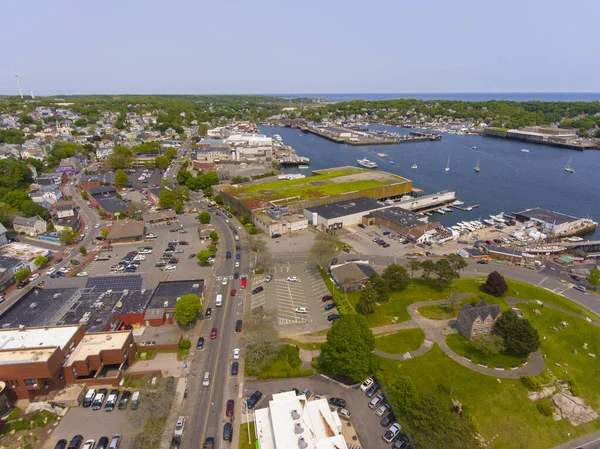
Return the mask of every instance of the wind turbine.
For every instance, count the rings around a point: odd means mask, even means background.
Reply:
[[[15,73],[16,81],[19,91],[19,93],[22,100],[23,98],[22,90],[20,84],[20,79],[19,81],[20,75],[17,73]]]
[[[31,99],[35,99],[35,97],[33,91],[30,91],[31,97]]]

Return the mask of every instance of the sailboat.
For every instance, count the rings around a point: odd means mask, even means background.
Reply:
[[[449,154],[447,165],[445,168],[445,171],[448,172],[450,171],[449,163],[450,159],[450,155]]]
[[[571,173],[575,173],[575,171],[573,167],[571,165],[572,161],[572,157],[570,157],[568,162],[564,170]]]
[[[475,172],[480,172],[480,161],[478,157],[476,164],[474,168]]]
[[[416,156],[414,162],[414,163],[411,167],[411,169],[416,170],[418,167],[416,161]]]

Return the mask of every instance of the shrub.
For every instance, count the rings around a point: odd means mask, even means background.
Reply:
[[[346,294],[336,289],[332,294],[333,300],[340,315],[346,315],[355,313],[350,303]]]
[[[543,390],[543,387],[540,381],[536,378],[530,375],[525,375],[521,377],[521,381],[524,386],[530,391],[538,391],[538,392]]]
[[[189,349],[191,346],[191,341],[186,339],[182,339],[179,343],[179,348],[182,349]]]
[[[504,278],[501,274],[496,271],[492,271],[488,276],[486,282],[483,286],[483,289],[488,293],[495,296],[502,296],[508,290],[508,286]]]
[[[570,392],[571,392],[573,396],[579,396],[581,392],[580,386],[578,384],[575,380],[570,380],[569,383]]]
[[[552,405],[547,402],[539,401],[536,405],[537,410],[543,415],[546,416],[551,417],[553,414],[554,409]]]

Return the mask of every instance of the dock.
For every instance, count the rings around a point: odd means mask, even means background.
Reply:
[[[440,141],[442,135],[421,133],[409,136],[404,136],[392,137],[384,136],[371,132],[355,131],[351,129],[340,128],[329,131],[332,128],[308,126],[303,126],[299,128],[304,132],[310,133],[334,142],[354,146],[394,145],[396,144],[422,142],[429,141]]]
[[[480,204],[475,204],[470,206],[464,207],[463,207],[456,205],[450,204],[449,206],[455,209],[462,211],[469,211],[475,208],[481,207],[480,206]]]

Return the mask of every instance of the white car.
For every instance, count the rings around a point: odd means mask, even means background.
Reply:
[[[233,358],[236,360],[240,358],[240,350],[239,348],[235,348],[233,351]]]
[[[98,224],[95,224],[94,228],[96,229],[100,228],[100,224],[96,223]]]
[[[304,307],[297,307],[296,309],[295,307],[295,312],[298,313],[304,314],[308,313],[308,308]]]
[[[157,237],[157,235],[155,234],[150,233],[146,235],[145,238],[150,239],[158,238]]]
[[[299,278],[298,278],[295,276],[289,276],[288,278],[287,276],[287,281],[292,282],[299,282]]]
[[[237,269],[240,265],[240,264],[237,260],[234,265]]]
[[[372,386],[374,382],[372,378],[368,378],[361,384],[360,388],[362,391],[366,391],[367,390]]]
[[[140,251],[140,254],[152,254],[153,250],[149,249],[144,249]]]
[[[390,443],[397,437],[401,430],[401,425],[397,423],[394,423],[386,432],[382,437],[385,442],[389,444]]]
[[[91,439],[87,440],[82,448],[83,449],[93,449],[95,445],[95,441],[96,440]]]
[[[70,271],[67,267],[63,267],[58,270],[58,271],[63,274],[65,274],[69,272]]]
[[[30,279],[28,280],[33,281],[39,278],[40,276],[40,275],[36,273],[37,274],[33,274],[30,278]]]
[[[227,278],[223,278],[222,280],[222,284],[223,286],[227,285]]]
[[[146,260],[146,258],[143,254],[139,254],[135,256],[133,260],[136,261],[142,261]]]
[[[84,229],[84,230],[88,231],[86,230],[89,230],[89,226],[86,225]]]
[[[46,275],[50,275],[54,273],[56,270],[56,268],[52,268],[54,267],[51,268],[46,271]]]
[[[80,272],[75,275],[78,277],[87,277],[88,275],[88,273],[84,271]]]
[[[164,268],[167,270],[176,270],[177,268],[177,266],[175,265],[168,265]]]

